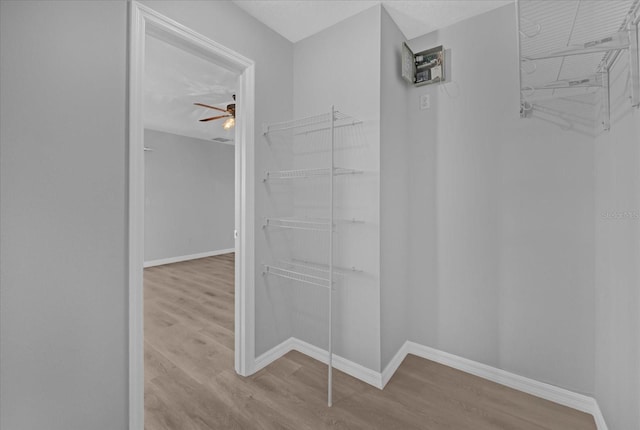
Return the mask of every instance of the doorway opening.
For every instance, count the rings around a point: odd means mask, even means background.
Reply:
[[[254,62],[137,2],[131,2],[129,12],[130,22],[129,73],[129,305],[129,390],[130,430],[142,430],[144,426],[144,332],[143,309],[143,268],[145,260],[145,127],[145,111],[144,88],[151,83],[145,81],[145,56],[146,48],[157,42],[165,43],[178,50],[218,66],[237,77],[234,88],[229,88],[237,98],[233,111],[235,125],[227,135],[210,137],[233,140],[234,185],[233,246],[223,250],[235,249],[235,259],[227,259],[223,264],[234,266],[233,299],[233,367],[236,373],[245,376],[253,373],[254,363],[254,210]],[[154,260],[150,255],[146,262],[162,262],[162,257]],[[217,100],[203,100],[216,104]],[[199,118],[206,118],[212,115],[203,115]],[[148,150],[148,155],[157,155]],[[205,114],[203,107],[200,113]]]

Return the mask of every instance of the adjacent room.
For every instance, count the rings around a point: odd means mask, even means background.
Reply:
[[[222,371],[233,372],[234,331],[234,229],[235,95],[238,76],[206,58],[149,35],[145,40],[144,77],[144,305],[144,356],[146,429],[168,427],[154,421],[158,411],[175,418],[183,412],[175,390],[190,383],[194,368],[202,372]]]
[[[495,430],[640,430],[640,67],[638,43],[640,0],[370,0],[0,1],[0,430],[356,429]]]

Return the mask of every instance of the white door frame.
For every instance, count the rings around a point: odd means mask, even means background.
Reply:
[[[209,59],[222,66],[239,74],[237,105],[237,120],[235,130],[235,294],[235,372],[245,376],[253,373],[255,357],[254,292],[255,255],[254,208],[254,147],[255,67],[254,62],[133,0],[129,5],[129,45],[128,134],[129,248],[128,275],[129,297],[129,430],[144,430],[144,354],[143,301],[144,227],[144,150],[143,91],[145,39],[148,34],[161,39],[182,49]]]

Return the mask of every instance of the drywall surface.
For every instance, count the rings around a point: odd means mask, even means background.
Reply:
[[[145,5],[211,39],[255,61],[256,102],[255,111],[255,224],[256,241],[255,254],[255,324],[256,332],[255,355],[259,355],[292,336],[290,317],[291,313],[288,303],[289,298],[282,289],[268,288],[262,273],[262,264],[269,253],[269,246],[261,232],[264,218],[272,212],[273,202],[265,191],[262,181],[264,171],[274,169],[273,159],[262,135],[261,124],[286,120],[292,118],[293,47],[291,43],[246,13],[231,2],[179,1],[143,1]]]
[[[0,2],[0,286],[0,379],[0,427],[4,430],[126,429],[128,425],[128,359],[126,261],[126,92],[126,1],[78,1]]]
[[[630,105],[628,97],[630,93],[627,55],[622,55],[612,70],[611,77],[611,130],[598,136],[595,148],[596,182],[596,257],[595,261],[596,285],[596,313],[595,395],[610,430],[640,429],[640,263],[640,112]]]
[[[336,218],[363,220],[363,224],[338,224],[335,245],[336,255],[335,264],[349,268],[356,267],[364,272],[339,277],[334,294],[334,352],[346,358],[376,371],[380,371],[380,292],[379,288],[380,242],[379,206],[380,138],[380,7],[376,6],[294,44],[294,110],[296,118],[327,112],[331,105],[363,122],[359,126],[339,128],[335,160],[336,166],[363,170],[363,174],[340,177],[336,180],[335,213]],[[294,336],[322,348],[328,347],[327,291],[321,288],[299,287],[294,291]],[[294,207],[299,215],[318,213],[327,200],[325,180],[324,191],[321,184],[299,183],[294,188],[295,195],[300,197]],[[327,145],[318,141],[315,152],[293,153],[294,162],[310,165],[314,161],[326,166],[328,161]],[[328,250],[321,236],[292,235],[293,250],[309,248],[308,244],[313,242],[318,249]]]
[[[409,87],[399,74],[401,67],[401,47],[405,37],[383,7],[381,13],[381,23],[380,130],[380,285],[381,323],[381,369],[385,367],[408,338],[407,317],[410,254],[408,245],[410,241],[409,220],[410,195],[409,150],[408,105],[406,101],[409,94]]]
[[[593,393],[594,339],[594,217],[593,138],[538,119],[524,120],[519,118],[518,68],[514,6],[509,5],[410,41],[414,53],[441,44],[445,46],[446,83],[413,88],[408,99],[412,134],[411,171],[411,326],[410,340],[541,381],[584,393]],[[430,94],[431,109],[418,110],[419,95]]]
[[[235,147],[230,145],[146,129],[143,143],[152,151],[145,152],[145,261],[150,261],[234,248],[234,171]]]
[[[1,427],[6,430],[65,429],[125,429],[128,424],[128,303],[127,280],[126,90],[127,6],[125,0],[80,2],[74,1],[1,2],[1,60],[0,64],[1,116],[1,200],[0,227],[1,287]],[[151,7],[256,61],[256,123],[290,118],[292,102],[292,45],[229,2],[145,2]],[[266,297],[259,275],[256,288],[256,353],[263,352],[291,335],[284,297]],[[263,172],[264,147],[256,146],[256,171]],[[258,194],[256,203],[257,221],[265,211],[266,197]],[[256,254],[264,253],[265,241],[258,241]]]

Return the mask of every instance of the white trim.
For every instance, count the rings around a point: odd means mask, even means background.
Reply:
[[[384,388],[398,369],[405,358],[407,354],[408,342],[405,342],[399,349],[398,351],[384,369],[381,376],[382,388]]]
[[[291,337],[269,350],[257,357],[255,361],[254,368],[256,373],[294,349],[294,345],[295,339]]]
[[[255,370],[257,371],[262,369],[289,352],[295,350],[325,364],[328,364],[328,351],[296,338],[291,337],[273,348],[257,357],[255,361]],[[333,353],[333,367],[377,388],[382,388],[381,378],[381,374],[368,368]]]
[[[339,356],[334,355],[334,367],[352,376],[377,388],[383,389],[403,361],[407,354],[412,354],[474,375],[505,386],[593,415],[598,430],[608,430],[604,418],[597,402],[594,398],[577,393],[515,374],[490,366],[409,341],[406,341],[401,347],[389,363],[381,373],[372,370]],[[328,363],[328,355],[327,351],[296,338],[291,337],[260,356],[256,360],[256,370],[260,370],[292,350],[296,350],[308,356],[324,363]]]
[[[364,366],[342,357],[334,353],[332,361],[333,367],[377,388],[382,388],[381,374]],[[328,351],[296,338],[292,338],[292,349],[302,353],[323,363],[328,365],[329,357]]]
[[[407,342],[407,353],[415,355],[474,375],[550,401],[588,413],[593,413],[593,398],[545,383],[528,378],[500,369],[461,357],[412,342]]]
[[[593,400],[593,404],[594,402],[593,409],[594,407],[592,414],[594,418],[596,424],[597,430],[608,430],[604,417],[600,408],[596,400],[594,398]]]
[[[129,242],[128,280],[129,298],[129,364],[128,368],[129,386],[129,430],[142,430],[144,426],[144,360],[143,293],[144,229],[139,226],[144,226],[144,151],[138,148],[143,145],[143,129],[136,124],[143,124],[142,108],[143,104],[142,95],[144,60],[145,20],[139,8],[132,1],[129,5],[129,52],[128,75],[129,80],[128,93],[129,102],[128,107],[129,120],[128,125],[128,187],[129,224],[128,228]]]
[[[145,38],[149,35],[159,38],[181,49],[208,58],[240,75],[238,82],[237,120],[235,130],[236,153],[235,186],[236,203],[235,208],[236,249],[235,272],[235,369],[241,376],[253,373],[255,342],[254,311],[255,278],[254,185],[254,154],[255,66],[254,62],[135,1],[130,1],[129,5],[128,112],[128,179],[129,201],[128,226],[129,341],[129,430],[144,430],[144,377],[143,316],[144,216],[144,196],[143,105],[142,101],[143,89]]]
[[[194,254],[154,260],[144,262],[144,268],[152,267],[174,263],[215,256],[231,253],[235,252],[235,248],[224,249]]]

